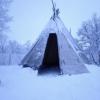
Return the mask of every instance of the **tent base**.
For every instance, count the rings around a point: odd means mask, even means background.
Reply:
[[[60,67],[53,66],[55,67],[41,67],[38,69],[38,73],[39,75],[46,74],[59,74],[59,76],[61,72],[59,68]]]

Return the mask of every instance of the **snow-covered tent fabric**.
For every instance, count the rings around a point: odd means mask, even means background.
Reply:
[[[68,31],[59,17],[56,17],[54,20],[51,16],[51,18],[45,29],[41,32],[41,34],[39,38],[35,44],[29,52],[24,58],[21,63],[23,65],[25,65],[38,70],[41,66],[42,65],[45,53],[45,51],[48,39],[51,33],[52,35],[52,33],[56,34],[57,38],[58,51],[59,61],[59,65],[60,71],[64,74],[72,74],[87,73],[88,71],[86,67],[84,65],[81,59],[78,55],[76,49],[77,48],[75,44],[73,39]]]

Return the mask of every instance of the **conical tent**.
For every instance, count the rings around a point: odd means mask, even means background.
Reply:
[[[32,48],[24,58],[21,63],[23,66],[27,66],[38,70],[48,68],[58,68],[59,72],[63,73],[64,74],[72,74],[87,73],[88,71],[86,67],[84,65],[81,59],[78,55],[76,51],[76,47],[77,48],[71,35],[68,31],[58,15],[57,14],[53,14],[44,30],[42,31],[40,36],[35,44]]]

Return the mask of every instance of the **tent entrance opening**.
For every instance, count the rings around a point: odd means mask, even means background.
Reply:
[[[50,71],[54,71],[52,72],[56,71],[54,72],[60,72],[60,70],[59,65],[60,67],[59,63],[59,59],[58,46],[57,35],[54,33],[50,33],[49,36],[49,38],[48,38],[46,47],[43,60],[42,63],[42,65],[40,67],[38,72],[40,73],[43,72],[48,71],[46,72]]]

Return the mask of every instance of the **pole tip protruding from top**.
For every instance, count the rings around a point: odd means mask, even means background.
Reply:
[[[52,7],[53,11],[53,17],[52,15],[53,20],[55,20],[56,16],[57,18],[60,12],[58,8],[56,8],[56,3],[52,0],[50,1],[52,1],[53,9]]]

